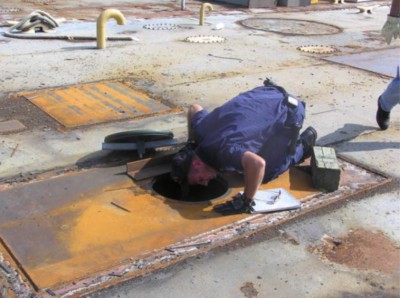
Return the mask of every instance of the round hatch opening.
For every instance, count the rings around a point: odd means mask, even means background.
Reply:
[[[158,194],[170,199],[192,202],[205,201],[214,199],[219,197],[227,193],[229,188],[227,182],[219,176],[215,179],[211,180],[207,186],[198,185],[194,185],[190,186],[190,191],[186,198],[182,199],[181,196],[181,189],[180,184],[172,180],[169,173],[164,174],[154,178],[152,184],[152,189]]]

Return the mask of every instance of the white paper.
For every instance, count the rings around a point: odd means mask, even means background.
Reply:
[[[257,191],[253,199],[254,205],[252,205],[251,213],[261,213],[281,211],[301,208],[301,202],[298,200],[283,188],[275,188],[277,189],[261,190]]]

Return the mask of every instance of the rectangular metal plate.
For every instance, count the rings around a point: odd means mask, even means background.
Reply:
[[[326,59],[329,61],[347,65],[357,68],[381,74],[392,77],[396,76],[397,65],[399,64],[400,58],[400,51],[397,49],[389,49],[385,50],[382,50],[349,55],[331,57]]]
[[[125,172],[126,167],[96,169],[85,172],[66,175],[0,192],[0,236],[38,289],[53,287],[61,282],[70,282],[122,262],[128,259],[137,259],[153,251],[158,250],[188,238],[226,225],[249,216],[245,214],[230,216],[222,216],[212,211],[212,206],[239,192],[240,188],[232,188],[226,198],[193,203],[167,199],[151,191],[149,180],[139,184],[126,175],[120,175]],[[316,192],[310,187],[311,182],[307,174],[296,170],[292,175],[301,185],[301,189],[291,188],[288,173],[280,177],[276,182],[290,190],[293,195],[300,198]]]
[[[223,196],[214,200],[198,202],[185,202],[163,198],[150,189],[151,180],[135,181],[126,175],[126,166],[95,169],[76,173],[70,173],[52,178],[11,188],[0,190],[0,237],[7,251],[36,290],[50,288],[61,295],[65,288],[78,287],[81,283],[90,284],[102,272],[108,272],[104,276],[109,276],[124,266],[120,271],[125,273],[128,268],[136,268],[136,264],[141,264],[141,260],[161,253],[168,254],[162,257],[155,256],[152,261],[157,268],[166,266],[175,259],[185,255],[174,253],[178,247],[187,247],[193,251],[193,244],[185,245],[180,244],[200,238],[201,243],[217,245],[243,235],[241,223],[247,222],[249,227],[255,219],[261,225],[276,224],[282,218],[294,216],[289,213],[264,214],[258,215],[241,214],[229,216],[222,216],[213,211],[213,206],[224,202],[243,189],[243,184],[229,178],[230,190]],[[305,211],[342,198],[348,199],[349,194],[358,193],[363,189],[376,187],[387,181],[385,177],[342,161],[341,189],[333,194],[319,192],[313,188],[310,175],[301,169],[292,168],[273,181],[262,185],[260,189],[284,188],[304,204]],[[143,168],[148,161],[138,167]],[[148,273],[149,267],[143,267]],[[127,171],[133,170],[131,165]],[[207,235],[215,238],[211,240]]]
[[[130,118],[164,112],[171,110],[172,108],[150,97],[145,92],[126,83],[115,81],[91,83],[51,89],[19,93],[41,109],[65,127],[70,128]]]

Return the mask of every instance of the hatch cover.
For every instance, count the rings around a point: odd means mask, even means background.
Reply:
[[[147,159],[128,164],[127,168],[123,166],[92,169],[76,172],[66,172],[52,178],[48,172],[34,182],[6,187],[0,184],[0,265],[7,266],[2,260],[2,253],[7,262],[15,263],[8,272],[16,272],[16,268],[38,293],[49,289],[56,297],[64,297],[67,293],[88,292],[96,286],[119,282],[169,265],[212,248],[220,246],[249,233],[277,225],[324,207],[348,200],[364,191],[386,184],[390,178],[342,159],[338,160],[342,171],[339,190],[331,193],[325,193],[313,188],[311,176],[302,166],[292,168],[274,180],[262,185],[260,189],[284,188],[302,203],[302,208],[297,211],[254,215],[246,214],[223,216],[213,211],[213,206],[224,202],[243,189],[243,179],[239,176],[225,176],[229,189],[227,193],[213,200],[190,202],[168,199],[151,190],[151,179],[133,180],[125,173],[144,170],[155,159]],[[169,155],[162,155],[159,163],[153,164],[150,170],[168,160]]]
[[[340,28],[335,26],[314,21],[304,20],[289,19],[273,18],[251,18],[240,21],[243,26],[251,29],[260,30],[278,33],[288,35],[325,35],[336,34],[341,32]]]
[[[173,112],[173,107],[167,105],[158,100],[152,98],[144,91],[127,82],[111,81],[82,84],[58,88],[19,93],[18,95],[22,96],[27,99],[49,115],[58,122],[67,128],[71,128],[137,117],[150,116],[160,113]]]

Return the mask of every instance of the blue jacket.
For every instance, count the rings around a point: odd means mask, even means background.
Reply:
[[[270,180],[286,170],[292,163],[292,159],[300,159],[294,156],[288,156],[288,148],[291,142],[294,130],[302,127],[305,115],[305,104],[299,100],[297,107],[290,106],[280,89],[274,86],[262,86],[241,94],[209,113],[203,110],[195,114],[191,123],[194,134],[194,138],[197,144],[196,153],[203,161],[217,170],[243,172],[241,161],[242,154],[246,151],[250,151],[259,155],[264,158],[267,164],[264,180]]]

